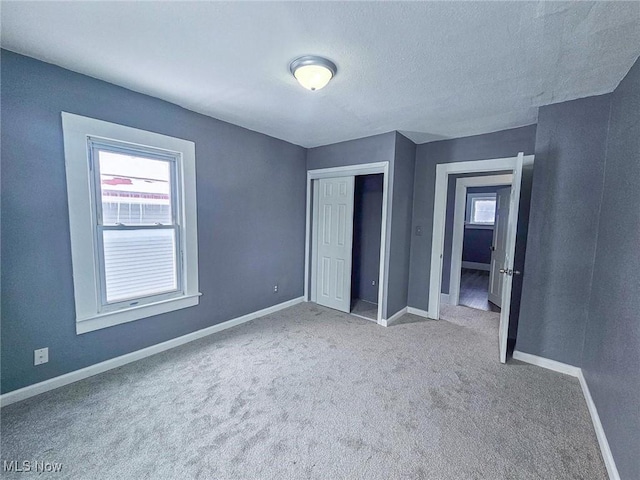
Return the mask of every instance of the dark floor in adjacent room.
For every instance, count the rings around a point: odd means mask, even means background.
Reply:
[[[489,279],[489,271],[467,269],[463,268],[461,272],[461,279],[459,304],[472,308],[485,311],[500,312],[500,308],[488,301]]]

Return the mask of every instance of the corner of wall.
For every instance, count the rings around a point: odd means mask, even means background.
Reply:
[[[305,170],[309,171],[309,154],[310,148],[302,147],[304,151]]]
[[[516,348],[566,363],[581,366],[583,353],[586,308],[585,299],[589,296],[593,264],[591,256],[595,249],[594,217],[592,212],[599,209],[602,180],[602,153],[605,147],[604,134],[608,125],[607,96],[594,96],[540,107],[535,139],[535,166],[531,173],[531,195],[527,229],[525,253],[523,259],[522,293],[518,318]],[[576,277],[567,284],[566,278]],[[574,202],[580,196],[581,202]]]
[[[586,301],[585,316],[584,333],[582,341],[580,360],[580,365],[584,366],[585,348],[587,340],[587,331],[589,327],[590,313],[590,306],[593,293],[593,289],[596,259],[598,250],[600,225],[601,221],[602,206],[604,195],[604,191],[606,176],[606,169],[610,128],[611,122],[612,101],[609,97],[608,106],[608,111],[606,125],[606,132],[604,136],[604,153],[602,183],[599,202],[598,203],[598,210],[596,216],[596,222],[597,226],[595,235],[593,255],[591,262],[591,275],[589,280],[588,295]]]

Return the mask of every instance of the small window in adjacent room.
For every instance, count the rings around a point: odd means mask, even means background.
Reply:
[[[63,126],[70,222],[77,332],[82,333],[198,304],[197,243],[195,189],[195,147],[192,142],[70,114],[63,113]]]
[[[467,195],[466,216],[466,224],[470,226],[494,226],[496,208],[496,193],[472,193]]]

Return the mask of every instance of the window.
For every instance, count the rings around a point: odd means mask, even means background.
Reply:
[[[496,193],[472,193],[467,195],[466,216],[466,224],[470,226],[494,226],[496,208]]]
[[[76,311],[76,331],[82,333],[198,304],[197,247],[195,180],[195,145],[191,142],[70,114],[63,113],[63,125]]]

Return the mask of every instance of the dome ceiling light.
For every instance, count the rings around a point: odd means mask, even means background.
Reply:
[[[290,65],[290,70],[293,75],[304,88],[313,91],[319,90],[326,86],[336,73],[337,69],[336,65],[329,60],[322,57],[310,55],[306,55],[295,59]]]

